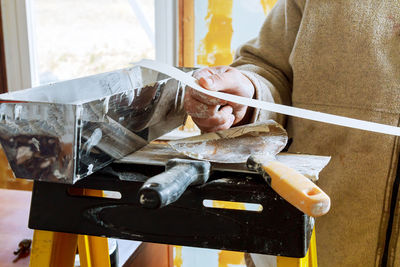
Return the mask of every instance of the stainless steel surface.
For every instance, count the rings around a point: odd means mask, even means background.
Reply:
[[[73,183],[99,169],[143,147],[149,142],[181,125],[186,117],[183,108],[183,92],[179,82],[155,71],[136,66],[135,67],[58,83],[0,95],[0,141],[16,177],[64,183]]]
[[[157,144],[151,143],[139,150],[123,158],[116,161],[117,163],[128,164],[139,164],[159,166],[164,166],[169,160],[174,158],[189,159],[190,158],[178,152],[169,145],[167,144]],[[313,181],[318,180],[319,174],[322,170],[330,161],[330,157],[326,156],[319,156],[302,154],[280,153],[276,156],[278,161],[296,170]],[[223,171],[247,173],[257,173],[248,169],[245,163],[212,163],[212,169],[216,171]]]

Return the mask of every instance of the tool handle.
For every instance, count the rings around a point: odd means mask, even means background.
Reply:
[[[330,197],[315,184],[307,178],[295,170],[277,161],[271,161],[267,164],[262,166],[263,170],[268,173],[271,179],[271,186],[279,195],[301,211],[310,216],[317,217],[326,214],[330,208]]]
[[[185,191],[189,185],[193,183],[196,178],[196,168],[192,166],[188,165],[177,165],[166,171],[147,180],[142,186],[139,191],[139,201],[142,206],[146,208],[150,208],[155,209],[163,207],[171,203],[176,201]]]
[[[170,159],[166,165],[166,171],[147,180],[139,190],[139,201],[142,206],[146,208],[157,209],[165,206],[176,201],[184,193],[188,186],[198,184],[203,184],[208,180],[211,166],[209,162],[183,159]]]

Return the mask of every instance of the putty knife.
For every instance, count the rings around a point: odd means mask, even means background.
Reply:
[[[321,216],[327,213],[330,208],[330,200],[329,196],[310,180],[295,170],[277,161],[275,157],[285,146],[287,142],[287,134],[281,125],[271,120],[266,122],[236,127],[230,129],[169,142],[172,147],[178,151],[192,158],[221,163],[234,163],[247,162],[248,168],[258,171],[281,197],[306,214],[315,217]]]

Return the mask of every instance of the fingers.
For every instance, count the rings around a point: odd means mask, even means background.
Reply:
[[[213,91],[224,91],[226,86],[231,86],[230,84],[224,81],[225,79],[234,78],[229,76],[225,78],[224,74],[228,71],[230,67],[226,66],[221,66],[217,67],[209,68],[204,68],[194,73],[193,75],[198,81],[200,86],[206,89]],[[190,88],[190,92],[192,95],[192,97],[205,104],[210,105],[226,105],[227,103],[226,101],[216,98],[210,96],[202,93]],[[219,81],[218,83],[214,83],[215,79]]]
[[[212,132],[220,130],[222,130],[230,128],[234,122],[235,118],[233,114],[232,113],[233,110],[231,106],[225,106],[220,109],[220,110],[216,112],[211,116],[207,118],[198,118],[192,117],[193,120],[202,131],[207,132]]]
[[[239,105],[235,105],[237,106],[233,106],[233,114],[235,118],[234,122],[233,123],[234,125],[238,123],[243,119],[246,114],[248,106]]]
[[[235,121],[235,117],[232,113],[234,109],[229,105],[221,107],[220,109],[220,105],[212,105],[210,106],[203,103],[192,97],[192,95],[187,91],[185,94],[185,99],[184,106],[187,113],[191,116],[193,120],[200,129],[205,132],[209,132],[221,130],[230,128]]]
[[[195,77],[199,78],[199,84],[203,87],[209,90],[222,92],[245,97],[252,98],[254,94],[254,87],[248,78],[244,76],[241,72],[234,68],[223,66],[221,67],[211,68],[207,68],[202,70],[197,73]],[[235,120],[234,124],[240,122],[244,117],[246,113],[247,107],[245,106],[233,103],[229,103],[225,101],[214,99],[216,98],[211,99],[203,94],[193,92],[194,96],[193,97],[197,99],[201,102],[206,103],[209,105],[229,105],[233,107],[234,111]]]
[[[185,96],[184,107],[187,113],[194,118],[202,118],[200,119],[208,118],[212,116],[216,113],[218,112],[219,105],[208,105],[201,102],[194,98],[190,92],[186,91]]]
[[[194,121],[202,131],[215,131],[229,128],[233,125],[239,123],[245,117],[247,110],[246,106],[228,102],[224,100],[218,99],[199,92],[191,88],[187,88],[185,95],[185,109],[189,115],[191,115]],[[199,85],[208,90],[213,91],[217,91],[245,97],[252,98],[255,90],[252,82],[237,69],[227,66],[219,66],[221,67],[204,68],[192,74],[198,81]],[[224,107],[219,109],[222,105]]]
[[[217,74],[221,74],[227,71],[230,67],[226,66],[218,66],[214,67],[208,67],[200,69],[193,73],[193,77],[197,79],[198,80],[203,77],[204,78]]]
[[[208,90],[217,91],[227,92],[227,90],[237,89],[238,85],[236,81],[238,79],[237,74],[233,69],[225,68],[224,67],[223,71],[215,71],[210,73],[207,69],[195,76],[198,80],[200,85]]]
[[[193,77],[198,79],[200,85],[208,90],[217,91],[248,97],[252,97],[254,92],[254,88],[251,82],[241,72],[234,68],[225,66],[223,66],[210,69],[204,69]]]
[[[210,106],[217,105],[226,105],[227,103],[227,101],[212,97],[208,95],[202,93],[198,91],[191,88],[188,88],[187,91],[193,98],[202,103]]]

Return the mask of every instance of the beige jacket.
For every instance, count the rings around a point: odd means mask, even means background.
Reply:
[[[233,64],[244,72],[256,86],[258,98],[323,112],[393,125],[399,125],[400,101],[400,0],[280,0],[266,19],[258,38],[243,46]],[[393,200],[396,176],[399,153],[399,139],[395,137],[304,120],[290,117],[287,121],[287,129],[293,140],[290,151],[332,156],[331,164],[321,173],[319,186],[331,196],[332,206],[330,213],[316,220],[318,264],[323,267],[335,266],[380,266],[387,242],[387,266],[400,266],[400,197]],[[258,112],[255,119],[262,120],[275,115],[264,112]],[[390,213],[392,200],[394,212]]]

